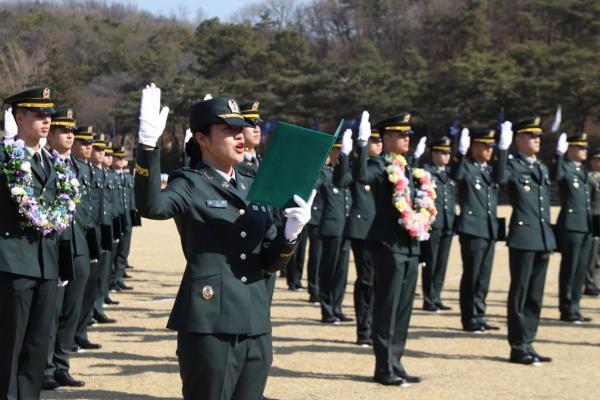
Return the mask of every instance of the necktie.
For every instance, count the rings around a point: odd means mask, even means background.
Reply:
[[[37,165],[37,166],[42,167],[39,169],[41,169],[44,181],[47,177],[47,174],[43,164],[42,166],[42,161],[40,153],[37,153],[37,152],[33,155],[33,159]]]
[[[234,186],[232,187],[237,188],[236,180],[232,177],[233,178],[230,178],[229,182],[231,186]]]

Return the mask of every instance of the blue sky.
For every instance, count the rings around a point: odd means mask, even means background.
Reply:
[[[201,9],[206,17],[218,17],[222,20],[225,20],[238,9],[246,5],[258,2],[257,0],[139,0],[137,1],[127,1],[128,3],[135,4],[138,8],[150,11],[157,14],[169,15],[173,14],[178,15],[180,10],[184,10],[190,14],[191,19],[195,18],[198,9]]]

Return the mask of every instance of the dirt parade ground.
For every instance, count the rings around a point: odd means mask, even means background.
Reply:
[[[583,297],[582,312],[594,320],[584,325],[575,325],[559,322],[557,304],[559,255],[553,254],[548,272],[541,325],[537,336],[536,349],[539,353],[553,357],[555,362],[537,367],[508,364],[509,349],[506,337],[506,300],[509,283],[508,252],[503,243],[498,244],[488,302],[489,322],[502,328],[492,333],[472,334],[461,331],[458,297],[461,263],[458,241],[454,239],[443,298],[453,310],[440,313],[429,313],[421,310],[422,297],[417,295],[403,363],[409,373],[423,375],[424,381],[406,388],[381,386],[372,382],[374,359],[371,348],[362,348],[355,345],[356,336],[354,323],[337,326],[320,324],[320,307],[309,304],[307,292],[289,292],[284,278],[278,279],[272,307],[274,360],[265,395],[279,399],[536,399],[597,399],[600,393],[600,298]],[[176,228],[172,220],[159,222],[143,220],[143,228],[135,228],[130,262],[135,267],[128,282],[136,290],[113,295],[122,304],[108,309],[109,316],[119,320],[116,324],[97,326],[91,329],[90,339],[103,345],[102,350],[73,355],[71,374],[87,382],[85,388],[43,393],[43,399],[181,399],[181,386],[176,355],[176,334],[164,328],[185,266]],[[352,289],[356,273],[351,262],[344,312],[353,316]],[[509,210],[503,207],[500,213],[506,216]],[[420,280],[416,293],[420,293]]]

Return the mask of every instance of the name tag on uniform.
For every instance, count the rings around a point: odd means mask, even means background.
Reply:
[[[206,203],[208,207],[213,208],[227,208],[227,201],[225,200],[206,200]]]

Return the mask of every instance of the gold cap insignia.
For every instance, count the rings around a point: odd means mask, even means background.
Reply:
[[[87,131],[87,133],[93,133],[93,128],[92,126],[88,126]],[[103,140],[103,135],[101,135],[100,140]]]
[[[259,107],[259,102],[257,101],[253,103],[251,110],[254,111],[258,111]]]
[[[105,140],[105,136],[104,134],[100,134],[98,141],[99,139],[99,141],[103,141]]]
[[[210,286],[205,286],[202,290],[202,297],[206,300],[210,300],[214,295],[214,291],[212,287]]]
[[[581,136],[582,141],[583,140],[587,140],[587,133],[583,133]]]
[[[540,117],[536,117],[534,120],[534,125],[540,125]]]
[[[443,145],[449,146],[451,144],[451,140],[449,138],[445,138],[443,142]]]
[[[112,148],[113,146],[112,147],[112,142],[108,142],[107,146],[108,148]]]
[[[72,109],[68,109],[67,112],[67,118],[72,119],[73,117],[73,113]]]
[[[232,113],[236,113],[239,114],[240,112],[239,107],[237,103],[234,99],[229,99],[228,104],[229,108]]]
[[[410,121],[410,119],[411,115],[409,114],[407,114],[404,116],[403,123],[409,123]]]
[[[45,99],[49,99],[50,97],[50,90],[49,88],[45,88],[42,93],[42,98]]]

